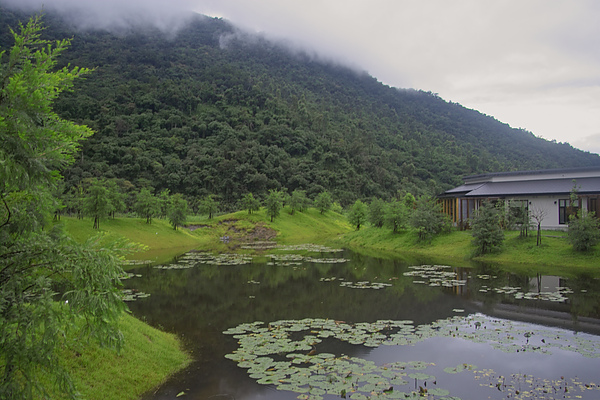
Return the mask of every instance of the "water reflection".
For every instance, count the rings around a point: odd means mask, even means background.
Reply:
[[[221,332],[245,322],[321,318],[350,322],[373,322],[379,320],[411,320],[416,325],[424,325],[456,315],[466,315],[477,312],[498,317],[572,329],[599,335],[600,291],[598,281],[584,277],[569,279],[540,276],[515,276],[492,266],[478,265],[473,268],[442,268],[453,276],[445,281],[411,275],[415,266],[428,265],[420,259],[411,263],[373,258],[347,252],[312,254],[314,260],[335,257],[351,260],[343,263],[304,262],[299,265],[268,265],[267,261],[240,265],[185,264],[182,259],[178,263],[187,269],[158,269],[151,266],[142,267],[133,272],[142,276],[126,281],[126,286],[151,295],[130,304],[132,312],[152,325],[182,335],[186,345],[198,361],[155,393],[149,393],[145,398],[154,399],[172,398],[183,390],[189,399],[219,398],[252,399],[295,399],[297,394],[277,391],[272,387],[259,385],[225,355],[237,349],[237,341]],[[378,353],[385,350],[391,358],[398,356],[408,357],[416,348],[372,349],[335,342],[331,349],[350,356],[379,358]],[[435,349],[444,344],[430,342],[419,345],[417,354],[438,354]],[[366,288],[371,284],[386,284],[381,289],[348,287],[344,282],[362,282]],[[478,357],[477,346],[470,343],[462,353]],[[560,293],[562,297],[543,297],[542,293]],[[441,351],[438,356],[447,359],[450,355]],[[528,293],[540,294],[537,299]],[[461,348],[456,342],[451,348]]]

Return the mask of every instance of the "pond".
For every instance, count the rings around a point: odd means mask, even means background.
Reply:
[[[600,399],[600,281],[586,277],[567,279],[550,276],[517,276],[483,264],[468,268],[432,264],[420,259],[412,262],[377,259],[342,250],[316,246],[280,247],[270,256],[256,257],[189,252],[166,265],[137,267],[125,283],[133,314],[154,326],[181,336],[195,363],[143,399],[234,399],[238,400],[426,398],[435,399]]]

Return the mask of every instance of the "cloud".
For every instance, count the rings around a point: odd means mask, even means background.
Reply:
[[[82,29],[90,28],[95,29],[121,30],[141,25],[152,25],[168,32],[175,32],[184,25],[186,19],[190,17],[194,2],[190,0],[173,0],[169,1],[157,0],[105,0],[101,1],[87,0],[2,0],[8,7],[37,12],[42,10],[59,13],[65,17],[76,27]]]

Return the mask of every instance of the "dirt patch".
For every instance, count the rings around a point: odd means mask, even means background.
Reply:
[[[274,230],[263,225],[256,225],[254,229],[249,232],[245,235],[244,234],[243,240],[250,242],[251,241],[271,241],[276,238],[277,232]]]
[[[193,232],[194,231],[198,229],[207,227],[210,225],[186,225],[186,228]]]

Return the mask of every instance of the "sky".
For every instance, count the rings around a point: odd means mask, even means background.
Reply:
[[[203,14],[228,20],[241,28],[316,54],[324,60],[337,62],[367,72],[385,84],[400,88],[411,88],[434,92],[444,99],[479,111],[517,128],[523,128],[545,139],[568,143],[583,150],[600,154],[600,0],[257,0],[0,0],[0,4],[10,4],[37,9],[68,11],[82,26],[117,27],[139,20],[150,21],[167,31],[184,27],[182,15],[191,10]]]

